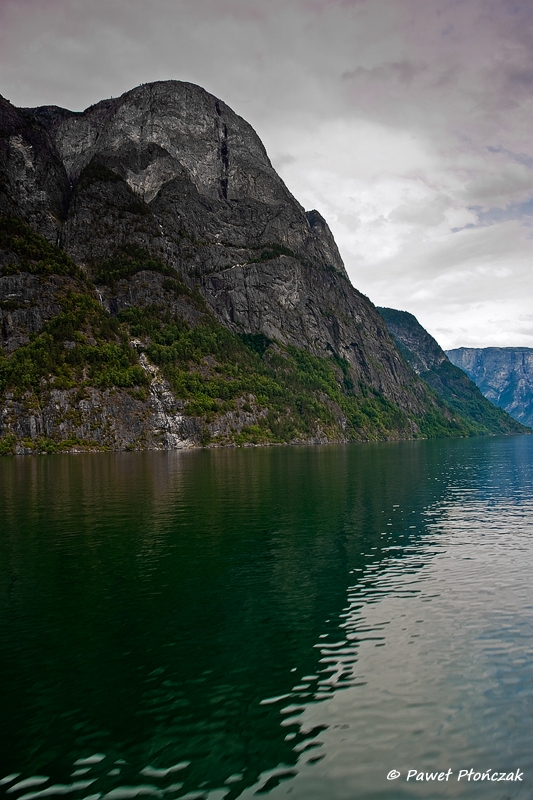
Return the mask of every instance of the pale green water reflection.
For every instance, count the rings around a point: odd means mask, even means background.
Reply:
[[[310,800],[438,797],[525,798],[532,797],[533,615],[533,436],[452,441],[320,447],[64,456],[0,459],[0,685],[2,690],[0,779],[19,773],[0,787],[16,800],[67,794],[75,800],[87,797],[251,798],[256,793]],[[524,771],[523,783],[456,783],[458,769]],[[421,771],[454,770],[450,783],[405,783],[405,773],[413,767]],[[403,774],[396,782],[386,780],[393,767]]]

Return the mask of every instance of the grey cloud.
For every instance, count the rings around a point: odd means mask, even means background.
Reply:
[[[495,222],[505,218],[520,218],[522,213],[526,218],[530,213],[529,201],[533,194],[533,169],[517,163],[501,163],[501,159],[494,159],[478,166],[477,173],[458,194],[457,198],[463,200],[466,208],[472,210],[484,224],[488,223],[493,217]]]
[[[488,146],[487,149],[490,152],[496,154],[500,153],[506,156],[511,160],[524,165],[530,168],[533,168],[533,156],[525,153],[515,153],[507,149],[500,146],[496,147]]]
[[[111,0],[0,0],[0,92],[21,107],[53,103],[77,110],[143,82],[172,78],[195,82],[222,98],[254,126],[297,198],[328,216],[343,243],[343,257],[352,267],[353,281],[377,302],[390,305],[389,287],[395,283],[406,302],[425,303],[425,319],[435,319],[441,327],[460,328],[475,301],[475,292],[500,294],[501,282],[495,271],[505,257],[519,279],[505,291],[515,292],[516,318],[520,317],[524,295],[529,292],[523,266],[532,213],[533,169],[530,105],[533,82],[533,4],[499,0],[437,3],[409,0]],[[460,281],[451,301],[447,275],[467,275],[471,264],[488,269],[482,280]],[[340,128],[348,132],[329,145],[322,132]],[[439,317],[443,303],[457,322],[448,326]],[[376,153],[376,140],[390,152]],[[426,300],[411,299],[426,290]],[[356,145],[361,157],[352,157]]]
[[[351,80],[356,79],[364,82],[371,81],[387,81],[392,80],[396,82],[410,85],[416,77],[427,69],[427,65],[416,65],[406,60],[405,61],[388,63],[369,69],[360,66],[355,69],[343,72],[341,76],[341,80]]]
[[[529,68],[525,69],[520,69],[508,70],[506,73],[506,79],[509,84],[517,84],[525,87],[529,90],[533,85],[533,68]]]
[[[294,164],[297,160],[295,156],[289,153],[283,153],[279,154],[271,154],[271,160],[277,170],[280,170],[284,167],[288,165]]]

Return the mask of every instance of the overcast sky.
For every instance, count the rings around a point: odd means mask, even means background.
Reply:
[[[274,165],[302,206],[319,209],[332,229],[354,285],[376,304],[412,311],[442,346],[533,346],[532,269],[533,231],[533,0],[233,0],[0,0],[0,93],[19,106],[56,104],[78,111],[105,97],[116,96],[140,83],[173,78],[197,83],[222,99],[252,124],[265,144]]]

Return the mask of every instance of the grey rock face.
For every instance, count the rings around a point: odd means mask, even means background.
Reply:
[[[205,318],[204,314],[182,298],[178,297],[170,290],[164,288],[166,281],[162,275],[149,271],[142,271],[132,276],[130,280],[119,280],[114,286],[98,285],[96,289],[98,298],[105,309],[113,316],[117,316],[121,311],[133,307],[144,308],[156,305],[162,315],[174,317],[186,321],[192,328]]]
[[[467,373],[488,399],[496,405],[505,409],[509,415],[526,425],[533,426],[533,348],[457,348],[446,352],[451,361]]]
[[[55,242],[66,214],[70,190],[70,185],[65,169],[49,134],[31,113],[17,109],[0,96],[0,200],[0,215],[12,215],[21,217],[51,242]]]
[[[351,366],[354,382],[373,386],[391,400],[413,411],[419,407],[413,391],[415,384],[412,374],[398,354],[372,304],[345,281],[332,272],[318,271],[290,257],[282,256],[262,264],[239,264],[207,277],[203,284],[212,306],[221,320],[233,330],[260,331],[270,338],[284,343],[302,347],[319,356],[336,355],[347,360]]]
[[[0,344],[6,352],[10,353],[28,342],[31,334],[39,332],[42,328],[45,321],[52,318],[59,313],[60,308],[57,301],[58,295],[74,284],[70,279],[52,275],[45,284],[36,276],[23,273],[0,277]]]
[[[35,117],[47,125],[71,181],[76,183],[84,167],[93,161],[103,164],[120,175],[131,189],[148,204],[158,198],[154,211],[160,224],[170,235],[169,249],[179,261],[179,233],[183,232],[216,245],[229,241],[233,246],[256,247],[273,242],[281,243],[313,260],[319,260],[345,274],[344,266],[325,221],[315,211],[309,220],[272,167],[263,145],[252,127],[222,102],[197,86],[175,80],[140,86],[115,100],[106,100],[78,115],[47,107],[34,110]]]
[[[43,437],[84,442],[84,447],[118,450],[129,449],[181,449],[197,446],[199,437],[199,426],[196,419],[184,416],[164,381],[155,372],[147,400],[136,399],[121,389],[99,390],[91,387],[84,389],[82,397],[77,389],[51,391],[44,406],[35,407],[31,397],[20,400],[8,394],[0,403],[0,436],[14,436],[17,442],[16,453],[31,452],[31,448],[24,444],[24,440],[34,440]],[[76,450],[76,443],[70,448]]]
[[[421,326],[416,317],[408,312],[379,307],[378,311],[384,319],[390,332],[400,346],[404,355],[418,375],[439,367],[447,358],[446,354],[431,335]]]

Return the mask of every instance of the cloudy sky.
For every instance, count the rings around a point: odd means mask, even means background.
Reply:
[[[274,165],[298,200],[307,208],[317,208],[330,223],[354,285],[375,303],[411,311],[443,346],[533,346],[532,270],[533,226],[533,3],[529,0],[0,0],[0,92],[18,106],[56,104],[78,111],[105,97],[116,96],[140,83],[171,78],[196,82],[222,99],[253,125],[265,144]]]

